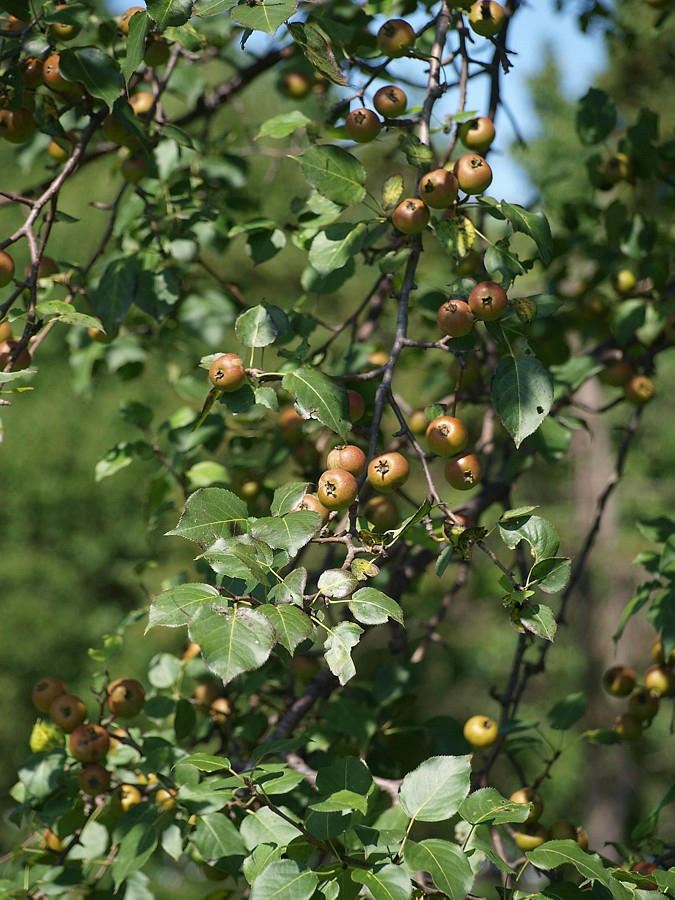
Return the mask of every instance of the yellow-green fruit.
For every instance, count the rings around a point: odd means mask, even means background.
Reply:
[[[523,787],[515,792],[510,796],[510,800],[515,803],[526,805],[530,806],[528,817],[525,821],[526,824],[535,822],[539,820],[543,811],[543,802],[540,794],[534,789],[527,787]]]
[[[499,735],[499,727],[496,721],[484,715],[476,715],[469,718],[464,725],[463,733],[466,740],[473,746],[477,748],[483,748],[491,746],[496,742]]]
[[[532,850],[549,840],[549,832],[538,822],[524,825],[515,832],[514,837],[514,841],[519,849],[526,851]]]
[[[51,723],[38,720],[33,727],[29,741],[29,745],[32,752],[36,753],[64,747],[64,733],[55,725]]]

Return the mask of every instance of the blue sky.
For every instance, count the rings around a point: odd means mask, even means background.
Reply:
[[[553,0],[530,0],[521,6],[509,30],[508,49],[513,52],[513,67],[503,80],[503,94],[524,138],[536,134],[536,122],[532,115],[527,82],[530,76],[541,70],[546,50],[549,46],[560,65],[563,78],[563,90],[570,99],[577,99],[585,94],[593,79],[605,66],[606,56],[601,35],[598,30],[583,35],[577,27],[575,12],[582,3],[568,0],[565,13],[556,13]],[[526,197],[530,191],[526,173],[508,158],[507,151],[515,136],[507,116],[501,111],[496,119],[497,133],[491,161],[495,178],[489,193],[497,199],[513,200]],[[468,98],[468,108],[483,113],[487,103],[487,84],[485,78],[471,83]],[[441,115],[454,112],[457,98],[449,93]],[[109,0],[110,9],[121,12],[130,5],[128,0]],[[249,47],[255,49],[255,39],[251,39]],[[269,39],[259,36],[263,42]]]

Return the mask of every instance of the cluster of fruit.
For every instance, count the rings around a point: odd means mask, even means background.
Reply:
[[[532,850],[549,840],[557,840],[570,839],[576,841],[583,850],[588,849],[589,843],[588,835],[581,826],[576,826],[567,821],[557,821],[547,828],[539,822],[544,809],[543,800],[538,791],[530,787],[522,787],[509,796],[511,802],[525,805],[529,807],[528,817],[512,835],[514,842],[519,849],[525,851]],[[491,747],[497,742],[499,735],[499,727],[497,722],[489,716],[481,715],[474,715],[465,722],[463,733],[466,740],[475,749],[483,749]]]
[[[624,740],[633,741],[638,739],[645,728],[649,726],[659,711],[661,699],[675,696],[675,649],[671,652],[666,662],[662,640],[659,635],[653,642],[651,652],[654,663],[646,669],[640,683],[634,670],[626,665],[615,665],[604,672],[602,680],[604,689],[614,697],[629,697],[627,711],[617,716],[613,727],[615,732]]]
[[[363,450],[355,444],[339,444],[328,452],[325,471],[318,478],[317,494],[306,494],[298,508],[317,511],[325,523],[331,511],[344,511],[355,503],[359,494],[359,479],[364,473],[370,486],[381,494],[391,493],[404,485],[410,476],[410,464],[403,454],[395,450],[377,454],[369,461]],[[443,415],[432,420],[426,428],[425,437],[430,450],[437,456],[449,458],[444,470],[446,481],[457,490],[466,491],[481,482],[483,466],[475,453],[465,453],[469,438],[467,428],[458,417]],[[210,382],[217,391],[228,393],[239,390],[247,379],[242,359],[232,352],[217,356],[209,368]],[[377,529],[386,530],[395,526],[398,520],[397,507],[384,496],[372,497],[365,505],[364,514]],[[483,282],[472,293],[475,308],[481,313],[481,306],[494,308],[488,315],[502,314],[507,296],[495,283]],[[293,407],[281,411],[280,422],[282,433],[293,439],[301,434],[303,418]],[[348,410],[351,421],[356,422],[363,414],[365,406],[362,396],[356,391],[348,390]],[[500,304],[500,313],[495,311]]]
[[[26,22],[9,15],[2,24],[3,37],[23,38],[25,47],[33,48],[46,42],[48,49],[41,55],[12,56],[16,70],[5,73],[11,80],[16,74],[20,88],[5,90],[0,98],[0,136],[15,144],[25,144],[34,136],[41,113],[35,105],[46,100],[39,92],[43,86],[65,106],[60,115],[71,106],[91,102],[84,84],[64,77],[58,45],[72,41],[81,31],[67,5],[56,5],[49,19],[62,17],[63,21],[52,21],[45,25],[42,21]],[[148,173],[148,165],[143,155],[138,153],[141,145],[139,139],[124,123],[121,117],[110,112],[101,122],[101,134],[103,138],[129,150],[131,155],[121,163],[122,176],[131,183],[136,183]],[[144,63],[153,68],[164,65],[168,60],[171,52],[169,43],[151,28],[145,38]],[[78,137],[76,130],[62,130],[48,143],[47,152],[57,164],[69,160]],[[152,108],[157,100],[150,91],[138,91],[129,97],[129,111],[136,116],[142,116]],[[120,35],[123,40],[128,37],[132,18],[136,13],[146,13],[145,7],[135,6],[128,9],[120,18],[118,24]],[[33,36],[37,39],[31,42],[25,39]]]
[[[450,210],[456,202],[459,189],[470,195],[482,194],[492,182],[492,171],[482,154],[488,150],[495,136],[493,122],[485,117],[477,117],[461,124],[458,129],[458,138],[469,151],[447,167],[436,168],[422,175],[417,186],[419,196],[405,198],[398,203],[391,213],[391,220],[396,229],[407,236],[421,233],[429,225],[432,210]],[[362,107],[350,111],[345,118],[345,129],[350,138],[359,143],[367,143],[377,138],[383,126],[394,126],[396,119],[404,114],[407,108],[407,97],[402,89],[394,85],[386,85],[377,91],[373,100],[375,111]],[[397,59],[408,55],[413,50],[416,39],[415,31],[409,23],[401,19],[391,19],[383,24],[377,33],[377,42],[380,52],[391,59]],[[457,3],[452,4],[456,9],[467,10],[469,25],[477,35],[492,37],[501,30],[505,17],[504,9],[496,2],[476,2],[471,4]]]
[[[33,703],[39,711],[48,715],[51,723],[39,719],[34,727],[30,741],[31,750],[37,752],[64,747],[64,735],[68,734],[68,750],[75,761],[83,765],[78,777],[80,789],[86,794],[93,796],[109,791],[111,784],[111,773],[101,764],[111,750],[111,734],[105,725],[88,722],[88,710],[83,700],[75,695],[68,693],[66,685],[56,677],[44,677],[34,685],[31,695]],[[128,678],[118,678],[108,684],[101,700],[101,709],[106,705],[112,720],[133,718],[142,710],[145,699],[144,687],[137,680]]]

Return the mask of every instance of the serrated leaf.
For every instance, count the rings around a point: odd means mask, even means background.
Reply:
[[[584,693],[578,692],[570,694],[554,705],[547,714],[548,723],[552,729],[564,731],[573,726],[578,720],[582,718],[586,711],[588,703],[587,697]]]
[[[159,626],[170,627],[176,627],[187,625],[199,608],[204,604],[220,599],[220,595],[217,589],[207,584],[191,583],[176,586],[168,589],[156,597],[150,606],[148,624],[146,628],[146,633],[152,628]]]
[[[475,791],[460,804],[458,811],[460,816],[467,822],[473,825],[488,824],[521,823],[526,821],[530,812],[529,808],[520,803],[515,803],[505,798],[495,788],[487,787]]]
[[[226,771],[230,766],[230,762],[226,757],[222,757],[201,753],[195,753],[180,759],[180,765],[190,765],[196,768],[200,771],[211,773],[225,769]]]
[[[235,857],[245,857],[248,852],[237,828],[224,813],[213,813],[205,815],[197,816],[197,822],[190,836],[190,844],[194,846],[204,860],[212,863],[222,858]]]
[[[320,194],[336,203],[347,206],[359,203],[365,198],[366,170],[356,157],[340,147],[332,145],[321,145],[308,148],[298,160],[305,178]]]
[[[603,865],[598,854],[588,853],[582,850],[575,841],[570,839],[550,841],[532,851],[527,852],[526,856],[531,863],[538,868],[545,870],[554,869],[566,864],[572,865],[584,879],[594,882],[599,882],[606,887],[614,889],[619,888],[618,893],[613,893],[614,897],[624,897],[628,900],[632,897],[632,892],[622,886],[615,879],[611,879],[610,873]]]
[[[417,843],[408,840],[404,847],[404,859],[411,870],[428,872],[437,888],[451,900],[465,900],[469,893],[475,877],[467,856],[460,847],[448,841],[437,839],[428,839]]]
[[[293,39],[300,47],[308,61],[331,82],[343,86],[347,84],[347,79],[341,72],[330,44],[320,30],[312,24],[294,22],[288,24],[288,29]]]
[[[274,551],[264,542],[247,535],[243,535],[230,539],[220,538],[202,554],[202,558],[208,561],[210,565],[216,573],[234,578],[247,580],[252,577],[262,584],[266,584],[268,575],[274,562]]]
[[[271,862],[266,868],[262,870],[251,886],[250,900],[310,900],[315,896],[315,892],[318,885],[318,877],[310,870],[291,859],[284,859]]]
[[[127,86],[132,75],[142,64],[145,52],[146,35],[149,29],[149,18],[147,12],[143,10],[132,15],[128,23],[128,34],[125,42],[126,50],[126,55],[121,65],[121,71]]]
[[[334,600],[344,599],[350,596],[358,587],[358,580],[350,571],[334,568],[325,570],[319,577],[317,584],[319,591],[327,597]]]
[[[512,282],[517,276],[524,275],[531,266],[520,260],[518,256],[509,248],[509,238],[507,237],[489,246],[484,254],[483,261],[486,270],[491,274],[500,272],[505,282]]]
[[[289,822],[282,818],[269,808],[264,807],[255,812],[247,812],[247,816],[242,822],[240,832],[248,849],[252,850],[262,843],[269,843],[284,848],[292,841],[300,835],[300,831]],[[282,807],[280,811],[286,814],[292,820],[296,818],[291,811]]]
[[[247,347],[265,347],[273,343],[277,338],[287,333],[289,326],[288,319],[283,310],[269,304],[262,304],[251,308],[240,314],[235,323],[235,332],[240,341]]]
[[[325,275],[346,265],[364,246],[369,236],[368,229],[364,223],[352,223],[343,222],[330,225],[324,230],[319,232],[312,242],[309,253],[309,263],[320,274]]]
[[[183,513],[176,528],[168,532],[169,535],[176,535],[206,546],[211,546],[218,538],[230,536],[248,530],[248,510],[245,503],[235,494],[225,489],[214,487],[201,489],[192,494],[188,499]]]
[[[356,619],[363,624],[371,625],[384,624],[389,618],[403,625],[403,613],[398,603],[377,589],[369,587],[365,587],[356,591],[351,598],[348,605],[350,610]]]
[[[540,362],[534,357],[519,357],[509,356],[500,360],[491,383],[491,398],[493,407],[518,448],[526,437],[535,432],[548,413],[553,403],[553,387],[550,375]]]
[[[102,331],[100,321],[93,317],[75,310],[71,304],[58,300],[50,300],[39,303],[36,307],[36,313],[40,318],[47,317],[52,317],[67,324],[90,328],[94,328],[98,331]]]
[[[365,762],[358,757],[350,756],[345,756],[328,765],[320,766],[317,771],[316,784],[317,789],[323,793],[332,793],[343,790],[351,791],[365,796],[369,793],[373,785],[373,778]]]
[[[66,49],[59,52],[59,68],[64,77],[68,80],[82,83],[91,95],[102,100],[111,107],[119,96],[123,86],[123,79],[117,62],[101,50],[94,47],[81,47],[74,49]]]
[[[259,612],[268,619],[274,628],[276,639],[289,653],[293,654],[297,646],[303,641],[311,637],[314,631],[314,627],[308,615],[294,605],[286,604],[278,606],[266,605],[261,607]]]
[[[337,677],[341,685],[345,684],[357,673],[351,655],[351,651],[358,643],[364,630],[354,623],[348,622],[342,622],[333,628],[329,629],[329,634],[324,644],[325,650],[325,660],[332,673]]]
[[[250,0],[239,0],[239,3],[231,8],[232,20],[252,31],[263,31],[272,36],[278,29],[294,12],[297,7],[297,0]]]
[[[258,611],[239,606],[235,609],[218,612],[211,606],[202,606],[193,618],[189,628],[190,638],[199,645],[206,665],[212,671],[226,684],[243,672],[258,669],[267,660],[276,642],[276,636],[274,628],[270,621]]]
[[[351,791],[342,789],[320,800],[310,803],[310,809],[319,812],[339,812],[357,810],[364,815],[367,813],[368,802],[366,797],[361,794]]]
[[[409,133],[403,133],[399,135],[398,144],[398,148],[406,157],[408,163],[412,166],[419,168],[428,168],[433,162],[433,153],[431,148],[421,142],[417,136]]]
[[[355,869],[351,871],[351,878],[355,883],[364,885],[370,892],[375,900],[409,900],[413,888],[409,877],[402,866],[387,863],[370,869]]]
[[[530,544],[535,561],[554,557],[559,547],[559,536],[554,526],[543,517],[531,515],[527,512],[521,516],[514,515],[507,518],[505,514],[500,520],[499,526],[502,539],[510,549],[515,549],[519,542],[523,540]],[[519,512],[514,509],[513,513]]]
[[[527,579],[530,585],[535,584],[544,592],[553,594],[562,591],[568,584],[571,572],[571,561],[567,558],[552,557],[540,560],[532,568]]]
[[[160,31],[170,26],[180,26],[187,23],[192,13],[192,0],[147,0],[147,9],[151,17],[157,25]]]
[[[281,858],[282,850],[280,847],[269,844],[260,844],[255,849],[251,855],[243,862],[242,871],[249,885],[253,883],[260,873],[273,862]]]
[[[251,534],[256,538],[263,541],[273,548],[287,550],[292,559],[304,545],[306,545],[321,527],[321,516],[316,512],[309,510],[299,510],[282,517],[267,517],[259,519],[251,526]]]
[[[435,235],[441,247],[453,258],[461,258],[467,255],[475,241],[476,234],[474,225],[467,216],[459,214],[452,217],[443,219],[435,225]]]
[[[284,375],[281,386],[294,397],[297,407],[305,418],[314,418],[346,440],[351,428],[348,412],[347,394],[343,385],[335,382],[318,370],[306,365]]]
[[[470,783],[471,757],[467,756],[437,756],[426,760],[404,778],[399,790],[399,801],[404,811],[412,820],[432,822],[447,820],[457,812],[460,804],[469,793]]]
[[[311,120],[303,113],[299,110],[293,110],[275,116],[263,122],[256,136],[256,140],[262,137],[283,138],[302,128],[311,123]]]
[[[529,632],[548,641],[552,641],[557,631],[557,625],[554,614],[551,608],[545,605],[528,603],[518,611],[518,618],[521,625]]]
[[[500,207],[503,213],[507,216],[511,223],[514,231],[524,233],[533,240],[536,245],[543,263],[547,266],[551,259],[553,241],[550,226],[546,217],[542,211],[531,212],[518,205],[502,201]]]
[[[403,195],[404,187],[404,180],[402,175],[395,174],[387,178],[383,186],[381,196],[381,201],[383,209],[387,210],[393,208],[399,201]]]
[[[193,14],[200,17],[206,17],[221,14],[228,11],[232,8],[233,4],[232,0],[196,0],[193,7]]]
[[[270,511],[273,516],[282,516],[296,509],[296,508],[308,490],[309,486],[309,482],[288,482],[275,490],[271,504]]]
[[[303,606],[303,595],[306,587],[307,577],[307,570],[303,567],[299,567],[292,570],[283,580],[272,587],[268,595],[268,599],[270,603],[279,604],[293,604],[297,606]]]

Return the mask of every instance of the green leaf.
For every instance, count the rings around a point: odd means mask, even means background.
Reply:
[[[346,440],[351,428],[349,416],[346,390],[342,384],[335,382],[318,370],[305,365],[283,376],[282,387],[294,397],[296,405],[304,417],[318,419],[320,422]]]
[[[333,628],[329,629],[329,634],[325,642],[325,660],[332,673],[337,677],[341,685],[345,684],[357,673],[351,657],[351,651],[359,642],[363,629],[354,623],[348,622],[342,622]]]
[[[358,580],[351,572],[337,568],[335,569],[328,569],[320,574],[317,584],[319,591],[327,597],[334,600],[344,599],[350,596],[358,587]]]
[[[252,577],[262,584],[267,584],[267,577],[272,567],[274,560],[274,552],[267,544],[248,535],[242,535],[228,540],[223,538],[219,539],[203,553],[201,558],[206,559],[216,573],[234,578],[240,578],[246,581]]]
[[[195,753],[180,760],[179,765],[190,765],[196,768],[200,771],[211,773],[225,769],[226,771],[230,766],[230,761],[225,757],[220,757],[202,753]]]
[[[511,549],[515,549],[522,539],[530,544],[535,561],[554,557],[559,547],[559,536],[553,525],[544,518],[528,514],[511,518],[501,517],[499,524],[499,529],[503,541]]]
[[[102,480],[115,474],[130,464],[136,458],[143,455],[145,450],[151,450],[150,445],[143,441],[130,442],[124,441],[109,450],[102,459],[97,462],[95,468],[95,478],[97,482]]]
[[[256,812],[247,811],[247,816],[241,824],[240,833],[248,849],[252,850],[260,844],[266,843],[285,848],[290,842],[299,837],[301,833],[298,829],[267,807],[263,807]],[[296,818],[291,811],[282,807],[279,809],[292,819]]]
[[[297,6],[297,0],[256,0],[252,3],[248,0],[240,0],[231,10],[232,19],[239,24],[254,31],[262,31],[273,35],[284,22],[294,13]]]
[[[518,611],[518,619],[521,625],[529,632],[548,641],[552,641],[557,631],[557,625],[554,614],[551,608],[545,605],[528,603]]]
[[[602,371],[603,365],[596,360],[589,356],[572,356],[566,363],[551,366],[550,372],[554,380],[555,388],[555,399],[575,391],[592,376]]]
[[[221,14],[230,10],[233,5],[232,0],[197,0],[194,4],[193,11],[194,15],[201,17],[207,17]]]
[[[367,227],[364,223],[352,223],[342,222],[328,226],[325,230],[318,233],[312,242],[309,253],[309,262],[316,271],[323,275],[327,274],[346,265],[362,248],[367,241],[369,235]]]
[[[147,5],[147,10],[151,17],[156,23],[160,31],[170,26],[179,26],[187,23],[192,13],[192,0],[148,0]]]
[[[198,543],[204,546],[210,546],[220,537],[228,537],[248,528],[248,510],[245,503],[235,494],[225,489],[214,487],[199,490],[191,495],[188,499],[183,513],[176,528],[168,532],[169,535],[176,535]]]
[[[402,866],[387,863],[372,869],[356,869],[351,872],[351,877],[353,882],[366,886],[375,900],[410,900],[412,889],[411,881]]]
[[[520,823],[525,821],[529,814],[529,809],[521,804],[512,802],[503,797],[496,789],[490,787],[477,790],[470,794],[460,805],[458,811],[460,816],[467,822],[473,825],[488,824]]]
[[[250,894],[250,900],[311,900],[318,885],[318,878],[312,871],[290,859],[272,861],[258,876],[253,883]]]
[[[465,900],[469,893],[474,880],[474,874],[466,854],[455,844],[439,839],[428,839],[417,843],[408,840],[404,847],[404,859],[411,870],[428,872],[437,888],[451,900]]]
[[[487,271],[491,274],[498,272],[502,274],[505,282],[512,282],[517,276],[524,275],[530,266],[526,266],[509,247],[509,241],[508,237],[489,245],[484,255],[484,265]]]
[[[280,859],[282,852],[280,847],[269,844],[260,844],[255,849],[251,855],[245,860],[242,867],[242,871],[248,883],[252,884],[259,874],[272,863]]]
[[[621,616],[615,632],[612,636],[613,641],[617,642],[621,637],[628,622],[633,616],[649,602],[655,585],[652,583],[647,583],[638,586],[636,595],[626,605]]]
[[[454,258],[461,258],[467,255],[475,241],[476,234],[474,225],[467,216],[459,214],[452,217],[440,220],[435,227],[435,236],[443,250]]]
[[[123,86],[123,81],[117,62],[101,50],[93,47],[81,47],[74,49],[66,49],[59,52],[59,67],[62,74],[69,81],[81,82],[92,96],[101,99],[111,107],[119,96]]]
[[[537,247],[542,262],[546,265],[551,261],[553,242],[550,226],[546,217],[542,211],[531,212],[518,205],[501,201],[500,208],[510,221],[514,231],[524,233],[533,240]]]
[[[111,867],[112,875],[116,891],[130,874],[143,868],[154,852],[158,844],[158,836],[155,830],[149,822],[136,822],[124,836],[121,841]]]
[[[347,84],[347,78],[341,72],[330,44],[324,35],[316,26],[306,23],[294,22],[288,24],[288,29],[293,39],[300,47],[307,60],[332,83],[343,86]]]
[[[279,337],[287,333],[289,326],[288,319],[283,310],[264,302],[263,304],[250,308],[238,316],[235,325],[235,332],[240,341],[247,347],[264,347],[270,345]]]
[[[569,729],[573,725],[582,718],[586,711],[588,703],[585,693],[577,692],[568,695],[552,707],[547,714],[549,725],[552,729],[564,731]]]
[[[128,35],[125,42],[126,48],[126,55],[121,66],[121,71],[127,86],[131,77],[143,62],[146,38],[149,28],[149,19],[147,11],[140,11],[133,15],[129,21]]]
[[[340,790],[320,800],[310,804],[310,809],[319,812],[339,812],[357,810],[364,815],[367,813],[368,801],[363,795],[347,790]]]
[[[553,387],[550,375],[536,358],[523,356],[517,357],[509,356],[500,360],[491,384],[491,400],[496,412],[518,448],[523,440],[537,429],[548,413],[553,402]]]
[[[262,137],[283,138],[291,134],[300,128],[307,126],[312,121],[299,110],[292,110],[292,111],[279,114],[263,122],[256,136],[256,140]]]
[[[363,624],[369,625],[384,624],[389,618],[403,625],[403,613],[398,603],[379,590],[369,587],[364,587],[354,593],[349,602],[349,609],[357,620]]]
[[[276,604],[294,604],[301,607],[303,604],[303,595],[305,591],[307,579],[307,570],[303,567],[297,567],[290,572],[282,581],[274,585],[268,595],[268,602]]]
[[[71,304],[58,300],[47,300],[36,305],[36,312],[39,318],[52,317],[66,324],[79,326],[89,328],[95,328],[101,332],[101,324],[98,319],[75,310]]]
[[[113,335],[129,310],[133,302],[139,275],[140,267],[137,259],[129,257],[121,257],[109,263],[104,272],[97,287],[89,296],[94,310],[101,321],[106,332]]]
[[[152,628],[159,626],[170,627],[176,627],[187,625],[201,606],[219,599],[220,595],[217,589],[207,584],[191,583],[176,586],[168,589],[157,596],[150,605],[148,624],[146,628],[146,633]]]
[[[190,836],[190,842],[207,862],[214,862],[225,857],[245,857],[248,852],[237,828],[223,812],[198,816],[196,825]]]
[[[66,758],[64,749],[53,748],[45,751],[32,753],[18,768],[18,777],[31,797],[43,800],[56,791],[60,784],[65,781],[64,768]],[[48,723],[42,723],[45,727]]]
[[[413,820],[430,822],[445,821],[454,815],[470,790],[471,755],[464,756],[437,756],[426,760],[404,778],[399,791],[399,800],[404,812]]]
[[[193,618],[189,627],[190,639],[199,644],[206,666],[227,684],[243,672],[257,669],[266,661],[276,642],[276,636],[274,628],[270,621],[258,611],[239,606],[234,610],[216,611],[212,606],[202,606]]]
[[[433,162],[433,153],[430,147],[422,143],[416,135],[405,132],[399,135],[398,146],[399,151],[403,153],[411,166],[417,167],[428,168]]]
[[[296,508],[308,490],[309,486],[309,482],[289,482],[276,489],[270,507],[270,511],[273,516],[282,516],[296,509]]]
[[[647,541],[655,543],[665,543],[675,532],[675,521],[667,516],[664,515],[652,518],[639,520],[636,524],[639,531]]]
[[[311,637],[314,630],[312,623],[308,615],[294,605],[285,604],[278,606],[265,605],[258,611],[269,620],[274,629],[277,642],[286,648],[289,653],[293,654],[297,646],[303,641]]]
[[[259,519],[251,526],[251,532],[254,537],[263,541],[273,548],[287,550],[291,557],[296,556],[300,549],[307,544],[320,528],[321,524],[321,516],[316,512],[309,510],[299,510],[282,517],[268,517]]]
[[[572,865],[582,877],[594,883],[598,882],[612,889],[614,898],[631,898],[632,894],[627,888],[623,888],[615,879],[611,879],[609,871],[605,869],[598,855],[583,851],[576,842],[571,840],[565,840],[549,841],[532,851],[526,852],[526,857],[535,867],[545,870],[553,869],[566,864]]]
[[[364,796],[369,793],[373,785],[373,778],[365,762],[358,757],[348,756],[339,759],[329,765],[319,767],[317,771],[316,784],[317,790],[324,794],[329,794],[343,790],[354,792]]]
[[[568,558],[554,557],[540,560],[532,568],[528,577],[528,583],[531,587],[535,582],[539,588],[546,593],[556,594],[563,590],[569,581],[571,570],[571,562]]]
[[[616,108],[613,100],[603,91],[591,87],[586,94],[579,102],[576,115],[576,130],[582,144],[591,145],[603,141],[612,131],[615,127],[617,118]]]
[[[306,180],[321,194],[330,200],[345,206],[359,203],[365,198],[366,169],[354,156],[341,148],[333,145],[321,145],[308,148],[298,160]]]

